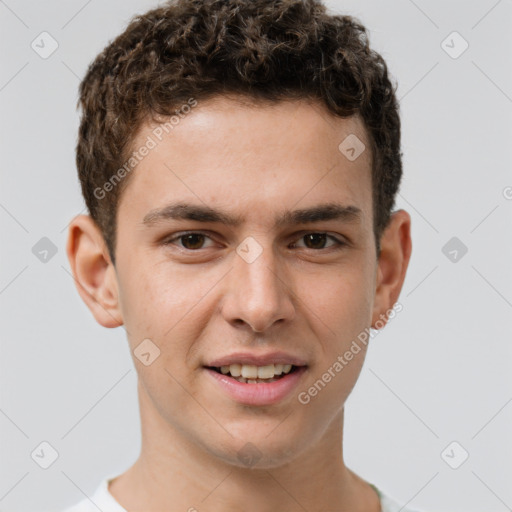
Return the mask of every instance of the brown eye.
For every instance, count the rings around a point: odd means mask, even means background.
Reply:
[[[328,249],[335,246],[341,246],[345,245],[343,242],[330,235],[325,234],[327,233],[314,232],[302,236],[300,240],[304,240],[306,248],[316,250]],[[332,239],[335,243],[330,246],[325,246],[327,239]]]
[[[325,234],[315,233],[311,233],[313,234],[308,234],[303,237],[306,242],[306,246],[309,248],[319,249],[324,248],[323,245],[324,245],[327,238]]]
[[[193,234],[182,235],[179,239],[182,239],[182,245],[187,249],[193,250],[202,248],[200,247],[204,242],[204,235],[200,234],[193,233]]]
[[[183,233],[168,239],[163,242],[164,245],[176,245],[178,240],[182,242],[178,245],[186,250],[195,251],[201,249],[205,242],[205,240],[210,240],[210,237],[203,233],[197,232],[190,232],[188,233]]]

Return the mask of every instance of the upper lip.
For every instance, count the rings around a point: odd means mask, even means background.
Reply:
[[[291,364],[295,366],[306,366],[306,362],[302,358],[280,351],[276,351],[263,354],[259,354],[244,352],[236,352],[211,361],[204,366],[216,367],[227,366],[235,364],[263,366],[273,364]]]

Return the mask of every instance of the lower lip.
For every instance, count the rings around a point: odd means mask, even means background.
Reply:
[[[291,373],[271,383],[256,383],[252,384],[246,383],[242,383],[228,376],[219,373],[209,368],[205,368],[208,374],[211,375],[220,386],[232,399],[242,404],[259,406],[275,404],[285,398],[297,385],[302,376],[306,370],[306,366],[301,366]]]

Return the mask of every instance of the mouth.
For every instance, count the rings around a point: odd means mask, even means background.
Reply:
[[[227,366],[203,366],[208,378],[215,388],[228,398],[240,404],[255,406],[267,406],[275,404],[293,396],[293,391],[297,389],[308,367],[306,365],[300,366],[294,365],[289,364],[268,364],[262,366],[239,364],[231,364]]]
[[[207,366],[206,368],[245,384],[255,384],[264,383],[269,384],[279,380],[290,374],[294,373],[301,367],[290,364],[271,364],[262,366],[239,364],[231,364],[229,365],[217,367],[213,366]]]

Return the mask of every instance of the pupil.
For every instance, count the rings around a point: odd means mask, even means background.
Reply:
[[[185,248],[191,249],[195,249],[200,248],[200,247],[202,244],[202,240],[204,237],[204,235],[200,234],[187,234],[189,235],[184,235],[182,238],[184,243],[187,239],[187,242],[183,244],[186,246],[189,245],[188,240],[196,238],[200,238],[201,240],[200,244],[199,242],[199,247],[196,247],[195,244],[191,243],[194,247],[187,247]]]
[[[305,236],[306,241],[306,245],[310,248],[311,248],[309,242],[310,241],[312,237],[319,237],[316,239],[320,238],[322,247],[325,242],[326,236],[326,234],[320,233],[313,233]]]

